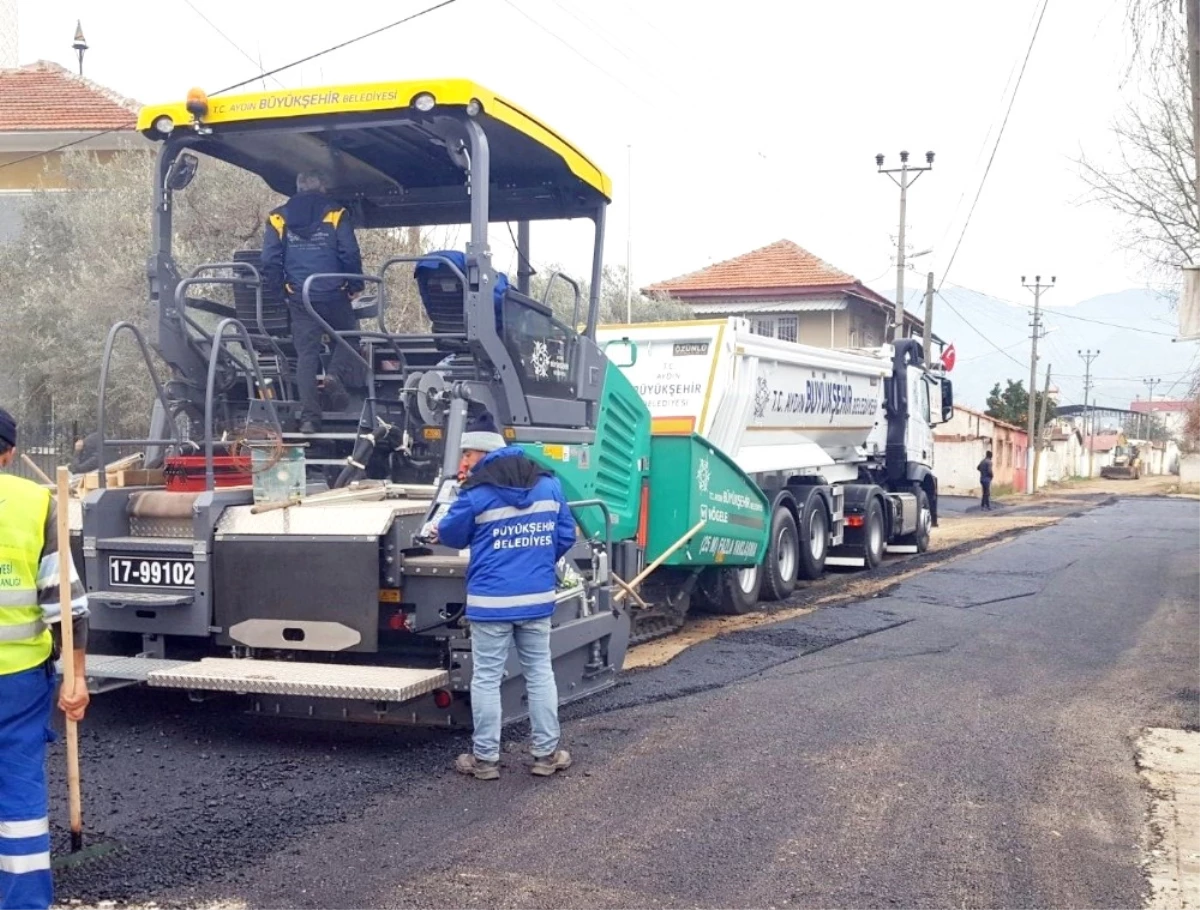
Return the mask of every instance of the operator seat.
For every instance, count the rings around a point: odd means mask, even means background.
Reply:
[[[439,350],[466,351],[465,297],[463,283],[445,260],[450,260],[462,272],[466,272],[466,257],[463,252],[452,250],[431,252],[414,267],[414,275],[423,305],[430,320],[432,333],[436,335],[456,335],[462,338],[443,338],[436,340]],[[493,297],[497,330],[501,329],[503,301],[509,290],[508,277],[503,273],[497,272]]]
[[[290,338],[290,319],[286,303],[280,295],[263,287],[263,326],[269,335],[275,338]],[[249,285],[234,284],[233,291],[237,317],[246,327],[251,334],[261,334],[257,318],[255,289]],[[257,269],[261,269],[261,250],[248,249],[235,251],[233,255],[233,262],[248,263]]]

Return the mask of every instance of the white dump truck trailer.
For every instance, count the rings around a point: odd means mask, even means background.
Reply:
[[[608,326],[598,330],[598,342],[642,395],[651,412],[655,433],[698,434],[727,455],[756,482],[771,503],[768,555],[760,566],[710,570],[702,577],[698,593],[706,607],[735,614],[751,609],[760,598],[785,599],[801,579],[819,578],[827,564],[876,566],[887,552],[922,552],[928,547],[931,530],[937,523],[937,481],[934,468],[932,427],[952,416],[952,387],[942,371],[927,366],[919,340],[905,338],[879,348],[855,350],[825,349],[754,334],[745,318]]]

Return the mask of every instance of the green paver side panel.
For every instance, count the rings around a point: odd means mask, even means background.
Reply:
[[[614,541],[633,538],[637,531],[640,493],[650,456],[650,412],[628,378],[610,361],[606,367],[595,441],[593,445],[574,445],[531,443],[517,443],[532,460],[552,470],[561,482],[568,500],[601,499],[607,503],[613,522],[611,533]],[[576,509],[577,520],[585,533],[595,539],[604,539],[603,513],[597,508]]]
[[[668,566],[755,565],[762,561],[768,538],[768,500],[755,483],[727,456],[698,435],[654,436],[651,441],[649,526],[646,560],[651,562],[703,518],[708,522],[687,545],[674,553],[664,564]]]

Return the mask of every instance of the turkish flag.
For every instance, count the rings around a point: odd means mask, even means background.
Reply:
[[[954,345],[950,344],[944,351],[941,358],[941,362],[945,370],[948,372],[952,371],[956,361],[956,351]]]

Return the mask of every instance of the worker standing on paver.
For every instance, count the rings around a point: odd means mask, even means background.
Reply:
[[[471,696],[474,729],[472,753],[458,756],[455,770],[482,780],[498,779],[502,718],[500,688],[509,651],[515,645],[525,677],[532,734],[533,774],[547,777],[570,766],[571,756],[559,747],[558,695],[550,653],[551,617],[555,610],[556,564],[575,542],[575,524],[558,479],[529,460],[519,448],[508,446],[490,416],[486,414],[472,422],[462,436],[459,474],[467,474],[458,495],[433,532],[433,540],[454,548],[470,547],[466,586],[466,616],[470,623],[473,661]]]
[[[980,476],[981,492],[981,510],[992,510],[990,495],[990,489],[994,476],[992,451],[988,449],[984,458],[977,467]]]
[[[297,192],[286,204],[270,212],[265,230],[261,260],[264,291],[284,297],[289,308],[293,340],[297,353],[297,383],[301,407],[301,433],[319,432],[322,415],[317,387],[323,326],[311,316],[303,301],[304,284],[312,275],[333,274],[361,275],[362,269],[361,255],[349,212],[327,194],[328,178],[317,171],[297,175]],[[312,308],[334,331],[348,331],[357,328],[352,302],[364,289],[363,281],[353,278],[316,277],[311,283],[309,297]],[[333,410],[344,410],[349,400],[344,387],[358,384],[357,369],[345,347],[335,342],[324,388]]]
[[[59,548],[56,506],[50,491],[22,478],[0,473],[0,908],[48,908],[53,901],[46,773],[45,769],[55,677],[54,660],[55,642],[49,627],[60,620],[59,576]],[[58,706],[73,720],[82,720],[89,701],[85,671],[87,599],[74,564],[71,566],[71,597],[74,633],[75,690],[59,692]],[[16,454],[17,426],[12,416],[0,407],[0,471],[10,466]]]

